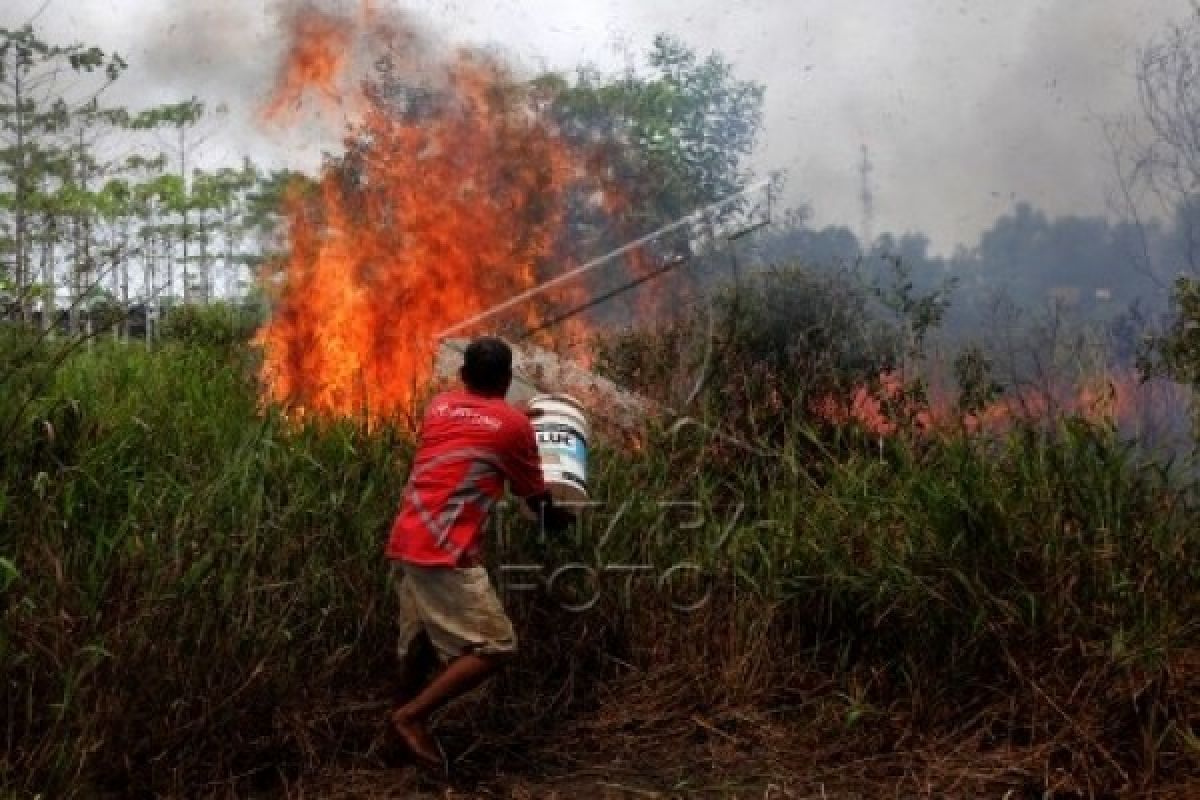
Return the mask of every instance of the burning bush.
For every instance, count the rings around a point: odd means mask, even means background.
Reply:
[[[571,154],[498,64],[465,56],[448,67],[438,92],[429,96],[381,80],[367,87],[363,120],[349,140],[347,156],[327,165],[318,193],[292,201],[289,216],[290,253],[279,269],[272,317],[257,339],[264,350],[263,376],[270,400],[318,414],[353,417],[365,411],[372,420],[407,414],[416,392],[429,378],[439,332],[535,285],[538,262],[549,254],[558,236],[568,189],[577,174]]]
[[[691,252],[686,229],[669,242],[655,240],[568,285],[532,294],[531,288],[740,189],[748,177],[744,164],[761,122],[762,86],[736,79],[729,64],[715,54],[703,59],[677,41],[660,36],[647,57],[648,75],[605,76],[582,69],[574,79],[550,74],[527,81],[490,54],[440,46],[406,15],[367,4],[356,14],[331,14],[303,4],[288,17],[289,48],[263,117],[274,124],[285,124],[310,97],[352,119],[343,154],[328,159],[317,190],[288,203],[288,255],[266,275],[275,296],[271,320],[260,335],[266,399],[303,413],[327,416],[408,417],[418,389],[428,380],[438,337],[445,333],[538,334],[538,344],[570,345],[590,333],[593,320],[615,325],[678,305],[679,289],[690,281],[660,264]],[[655,286],[579,315],[577,305],[632,280],[654,276]],[[514,305],[493,317],[494,307],[513,299]]]

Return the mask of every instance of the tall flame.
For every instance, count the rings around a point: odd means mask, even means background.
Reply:
[[[294,192],[286,201],[289,252],[270,280],[274,293],[272,318],[257,336],[264,353],[262,376],[267,399],[307,413],[323,416],[366,416],[372,420],[405,415],[431,374],[437,333],[535,285],[538,265],[550,257],[562,231],[569,190],[586,170],[522,88],[494,61],[464,50],[443,64],[434,89],[413,88],[405,76],[384,76],[355,99],[360,119],[346,141],[346,156],[327,163],[313,192]],[[341,85],[349,32],[346,21],[308,9],[290,28],[294,40],[267,113],[294,106],[305,89],[324,94]],[[394,22],[385,32],[394,46]],[[371,25],[372,15],[364,15],[358,25]]]

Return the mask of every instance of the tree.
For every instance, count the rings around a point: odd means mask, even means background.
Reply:
[[[206,303],[211,300],[218,286],[208,245],[214,233],[222,246],[222,263],[227,289],[230,282],[240,282],[242,238],[249,226],[246,212],[249,192],[259,180],[258,170],[246,159],[240,168],[223,167],[213,172],[195,171],[193,181],[191,206],[201,215],[199,226],[202,248],[202,264]]]
[[[1164,34],[1149,43],[1140,55],[1136,73],[1141,111],[1136,120],[1108,126],[1123,209],[1142,232],[1147,228],[1143,220],[1155,217],[1173,223],[1170,246],[1161,250],[1156,264],[1155,251],[1144,235],[1139,255],[1144,268],[1163,283],[1173,282],[1173,315],[1167,329],[1154,339],[1147,361],[1151,367],[1200,390],[1200,352],[1195,335],[1200,328],[1200,6],[1187,20],[1169,27]]]
[[[545,75],[534,83],[547,97],[552,116],[558,121],[565,135],[582,147],[592,149],[613,173],[616,190],[623,195],[642,229],[649,230],[743,189],[751,174],[744,161],[753,150],[761,127],[764,86],[735,77],[732,65],[715,52],[701,59],[693,49],[666,34],[657,36],[647,57],[644,75],[632,68],[617,77],[605,76],[593,68],[581,68],[572,79],[556,74]]]
[[[164,209],[175,216],[176,223],[163,229],[165,235],[175,234],[181,247],[177,259],[173,245],[167,248],[168,293],[185,301],[197,294],[197,288],[191,280],[190,264],[195,259],[191,246],[198,233],[192,223],[194,207],[191,191],[192,174],[197,150],[209,136],[209,132],[200,129],[200,123],[206,118],[206,106],[197,97],[186,101],[165,105],[144,111],[136,115],[131,122],[131,129],[159,133],[165,149],[170,151],[176,163],[175,181],[160,186]],[[179,268],[179,286],[176,285],[176,264]],[[199,294],[206,295],[208,289],[203,289]]]
[[[677,39],[663,34],[655,38],[642,66],[611,76],[587,66],[570,75],[554,73],[541,76],[532,84],[540,107],[591,167],[598,186],[578,187],[554,263],[576,262],[611,251],[744,189],[751,175],[745,160],[755,146],[762,119],[763,86],[737,78],[731,64],[716,53],[702,57]],[[639,317],[658,319],[674,313],[655,300],[680,295],[707,267],[695,257],[695,230],[681,230],[645,244],[613,266],[589,276],[591,295],[602,295],[630,282],[655,277],[658,292],[622,295],[604,304],[602,312],[611,323]],[[694,268],[662,275],[657,268],[681,257],[689,257]],[[605,202],[596,204],[594,188],[599,188]]]
[[[36,35],[31,25],[15,30],[0,28],[0,179],[8,188],[0,198],[0,204],[10,215],[10,241],[12,283],[22,314],[26,313],[33,294],[31,216],[34,196],[43,180],[42,166],[55,161],[52,138],[63,131],[73,113],[93,103],[99,94],[119,77],[127,65],[117,54],[110,55],[96,47],[79,44],[60,46],[49,44]],[[95,74],[95,79],[76,84],[68,80],[68,75]]]

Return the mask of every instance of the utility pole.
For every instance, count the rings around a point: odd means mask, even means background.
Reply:
[[[864,143],[861,147],[861,155],[860,174],[861,180],[860,197],[862,217],[861,226],[861,246],[864,254],[869,253],[874,245],[874,225],[875,205],[872,178],[874,166],[871,160],[868,146]]]

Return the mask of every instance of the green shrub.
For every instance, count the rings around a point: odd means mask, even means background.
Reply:
[[[1176,283],[1174,295],[1174,316],[1167,330],[1149,342],[1148,349],[1143,360],[1149,371],[1166,375],[1179,382],[1190,386],[1200,394],[1200,279],[1180,278]],[[1200,415],[1195,420],[1196,429],[1200,432]]]
[[[778,439],[794,421],[811,419],[811,403],[826,395],[839,395],[873,382],[903,359],[904,336],[901,324],[889,321],[871,289],[849,274],[813,272],[796,266],[756,273],[740,287],[718,293],[710,307],[700,304],[690,313],[656,330],[634,330],[599,339],[595,367],[600,373],[675,410],[707,414],[724,421],[724,427],[744,437]]]
[[[163,339],[230,352],[250,341],[262,320],[260,315],[255,309],[226,303],[219,303],[210,305],[185,305],[172,308],[165,315],[160,332]]]

